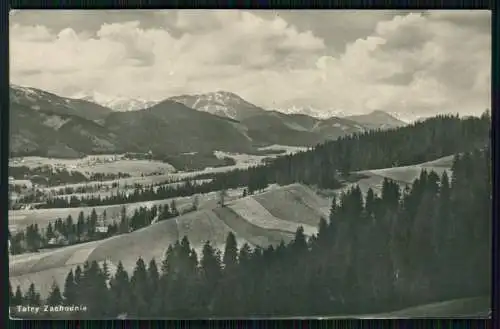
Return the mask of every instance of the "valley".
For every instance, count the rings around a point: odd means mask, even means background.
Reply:
[[[300,266],[293,259],[304,261],[326,276],[314,279],[316,272],[298,271],[308,278],[311,290],[318,290],[314,283],[331,277],[337,290],[335,298],[323,295],[324,304],[336,308],[335,314],[349,314],[353,310],[362,314],[413,314],[412,307],[437,301],[441,297],[430,292],[425,284],[429,274],[416,272],[402,259],[416,256],[414,246],[422,242],[420,232],[429,224],[422,213],[428,207],[400,208],[410,196],[416,204],[439,202],[440,194],[437,192],[450,182],[465,181],[470,178],[460,169],[460,162],[475,161],[483,156],[490,116],[463,119],[455,116],[436,116],[422,122],[407,125],[381,111],[362,115],[319,119],[304,115],[267,111],[247,102],[235,94],[220,92],[204,95],[176,97],[150,105],[152,107],[124,112],[105,111],[102,115],[80,116],[78,103],[33,89],[20,89],[11,98],[15,121],[11,121],[13,150],[9,161],[10,207],[8,225],[11,255],[9,257],[9,280],[17,295],[36,289],[35,297],[45,301],[54,298],[54,286],[68,290],[68,274],[105,268],[108,278],[136,277],[140,264],[161,264],[163,276],[169,265],[172,250],[194,258],[199,272],[210,256],[224,274],[230,252],[240,253],[235,264],[243,264],[248,256],[248,266],[261,266],[259,262],[268,257],[264,280],[269,284],[282,277],[292,281],[289,266]],[[345,281],[360,280],[359,289],[375,299],[395,289],[394,296],[405,296],[400,308],[408,307],[408,312],[382,313],[400,307],[393,299],[386,306],[355,299],[343,302],[348,290],[357,286],[347,283],[348,288],[340,288]],[[361,274],[357,261],[375,265],[373,276]],[[484,283],[473,281],[469,294],[484,294]],[[397,216],[408,216],[416,223],[408,224],[394,220]],[[333,256],[324,256],[318,247],[329,245]],[[267,311],[255,300],[252,308],[264,315]],[[223,303],[224,299],[214,292],[207,294]],[[373,251],[360,241],[374,241]],[[255,286],[254,277],[240,277]],[[324,257],[334,268],[323,268]],[[323,306],[316,307],[315,314],[324,314]],[[439,315],[451,308],[434,308]],[[383,256],[383,266],[372,263]],[[220,281],[219,285],[234,285],[232,281]],[[404,236],[410,236],[409,245],[402,242]],[[462,296],[446,294],[448,300]],[[30,102],[41,102],[39,107],[30,106]],[[425,199],[419,189],[428,189]],[[428,251],[428,257],[437,257],[434,251]],[[301,256],[310,253],[310,260]],[[208,312],[200,305],[200,312]],[[361,222],[350,222],[351,217]]]
[[[493,251],[499,248],[492,234],[494,160],[496,111],[492,106],[491,12],[487,10],[364,10],[183,10],[36,10],[9,10],[9,55],[7,97],[0,113],[8,129],[3,129],[6,192],[5,221],[7,235],[9,316],[13,320],[157,320],[316,319],[487,318],[492,316]]]

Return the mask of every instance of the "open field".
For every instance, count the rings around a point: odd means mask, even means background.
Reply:
[[[281,154],[255,155],[223,152],[215,150],[214,155],[218,158],[223,158],[227,157],[235,160],[236,164],[234,165],[212,168],[208,167],[202,170],[186,172],[178,171],[170,164],[158,161],[150,160],[135,160],[123,159],[124,155],[90,155],[80,159],[62,159],[39,157],[34,156],[10,159],[9,166],[13,167],[18,166],[25,166],[31,168],[35,168],[45,166],[49,166],[53,168],[63,168],[70,171],[76,171],[80,172],[88,177],[93,173],[114,174],[120,172],[130,174],[132,177],[100,182],[91,182],[62,185],[51,188],[59,188],[63,186],[74,187],[99,184],[104,185],[111,185],[116,182],[121,185],[134,184],[149,185],[184,178],[191,177],[199,174],[214,173],[222,172],[235,169],[241,169],[262,163],[263,159],[283,155]],[[262,148],[262,150],[269,150],[284,151],[284,154],[290,154],[306,149],[299,147],[292,147],[277,145]],[[147,176],[147,175],[155,173],[155,175]]]
[[[281,154],[274,154],[258,155],[231,153],[216,151],[213,154],[218,158],[231,158],[237,163],[233,165],[213,168],[209,167],[202,170],[185,172],[176,170],[172,165],[163,162],[150,160],[133,160],[123,159],[124,155],[119,154],[115,155],[90,155],[80,159],[60,159],[30,156],[30,157],[13,158],[9,160],[9,166],[13,167],[18,166],[25,166],[31,168],[35,168],[45,166],[50,166],[53,168],[63,168],[69,171],[76,171],[80,172],[88,177],[94,173],[111,174],[116,174],[120,172],[129,174],[133,177],[115,179],[117,180],[95,181],[62,185],[44,188],[46,190],[52,190],[67,187],[75,188],[87,186],[111,186],[115,184],[122,186],[139,184],[144,186],[149,185],[159,184],[195,176],[201,174],[218,173],[236,169],[242,169],[261,164],[263,160],[287,154],[295,153],[307,149],[303,147],[294,147],[278,145],[274,145],[258,149],[264,151],[268,150],[285,151]],[[15,183],[23,184],[32,183],[26,179]]]
[[[275,151],[281,151],[281,150],[285,151],[285,154],[289,154],[296,153],[301,151],[305,151],[309,148],[307,147],[293,146],[280,145],[275,145],[277,144],[259,148],[258,150],[262,151],[266,151],[270,150]]]
[[[77,171],[88,176],[94,173],[112,174],[117,174],[118,172],[127,173],[134,177],[156,172],[161,173],[168,173],[176,171],[170,164],[158,161],[140,160],[132,160],[124,159],[122,155],[90,155],[80,159],[62,159],[39,157],[32,157],[14,158],[9,161],[9,166],[25,166],[31,168],[46,166],[50,166],[54,168],[64,168],[68,170]]]
[[[340,192],[350,188],[358,184],[364,195],[370,187],[376,193],[380,193],[381,191],[384,178],[388,178],[400,184],[401,187],[411,184],[415,179],[419,177],[422,170],[430,171],[434,171],[440,176],[446,171],[450,179],[452,175],[451,169],[453,157],[451,156],[447,156],[436,160],[415,165],[380,169],[368,170],[354,172],[353,177],[355,178],[336,192]]]
[[[86,193],[77,193],[57,195],[56,198],[65,198],[67,199],[73,197],[73,196],[79,198],[86,197],[84,198],[93,197],[109,197],[113,195],[117,195],[118,193],[128,195],[134,192],[136,188],[118,188],[120,187],[114,188],[107,185],[103,186],[105,187],[101,187],[101,191],[92,192]],[[175,187],[184,184],[184,182],[177,182],[175,183],[170,183],[153,186],[153,189],[156,193],[160,187]],[[213,179],[199,179],[191,181],[192,183],[199,184],[210,182]],[[54,188],[48,188],[44,191],[52,191],[61,189],[61,187],[56,187]]]
[[[40,209],[24,210],[9,210],[9,229],[13,232],[33,224],[37,223],[40,229],[44,229],[49,223],[54,221],[58,218],[64,219],[70,214],[75,221],[82,210],[85,216],[89,215],[94,208],[99,217],[106,211],[107,220],[106,224],[111,224],[115,221],[119,222],[121,209],[124,205],[128,216],[132,215],[137,208],[144,207],[150,208],[156,205],[170,204],[174,199],[179,212],[191,206],[195,196],[188,196],[182,197],[167,199],[115,205],[110,205],[91,207],[65,208]],[[198,194],[200,209],[216,207],[218,198],[217,191],[205,194]],[[234,200],[240,197],[243,193],[243,189],[233,189],[227,191],[228,195],[226,200]]]
[[[303,226],[306,235],[314,235],[317,231],[317,227],[301,223],[299,223],[287,220],[283,220],[273,216],[267,209],[252,197],[245,197],[227,206],[238,215],[253,225],[261,227],[265,229],[285,231],[286,232],[295,233],[299,226]]]
[[[317,230],[308,223],[287,220],[270,215],[260,203],[251,197],[231,201],[229,196],[226,208],[204,209],[157,223],[131,233],[112,237],[104,240],[96,241],[28,255],[18,255],[10,257],[9,271],[10,279],[15,287],[19,283],[24,292],[32,281],[45,287],[40,293],[45,297],[51,284],[54,279],[61,287],[64,282],[64,278],[69,269],[88,260],[109,261],[116,265],[121,260],[128,271],[132,270],[138,257],[143,257],[147,262],[152,258],[161,260],[168,245],[185,236],[189,237],[193,248],[199,251],[207,240],[222,249],[227,235],[230,231],[234,232],[239,245],[247,242],[252,246],[266,246],[270,244],[276,245],[282,240],[289,242],[293,237],[292,227],[303,225],[307,234],[312,234]],[[295,184],[290,186],[275,188],[267,192],[266,198],[275,203],[284,208],[293,208],[302,203],[311,202],[310,198],[285,199],[277,198],[273,201],[273,193],[289,189],[304,189],[306,194],[310,193],[307,187]],[[243,216],[239,213],[243,209],[248,209],[253,217],[248,219],[248,212]],[[252,211],[251,207],[260,209],[262,211]],[[118,215],[120,206],[116,206]],[[315,201],[315,205],[322,201]],[[320,199],[319,195],[314,197]]]

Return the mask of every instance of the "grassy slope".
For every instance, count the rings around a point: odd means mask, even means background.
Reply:
[[[216,200],[205,201],[207,208],[172,219],[160,222],[131,233],[102,240],[29,255],[10,256],[9,273],[14,285],[20,284],[23,291],[28,288],[30,281],[39,282],[48,289],[54,279],[62,286],[64,277],[60,275],[60,268],[65,268],[66,274],[70,267],[81,264],[86,260],[93,260],[100,261],[107,260],[114,264],[121,260],[127,270],[132,270],[138,257],[143,257],[146,262],[153,258],[161,260],[168,245],[187,235],[191,242],[194,249],[200,251],[204,243],[208,240],[218,247],[223,248],[227,234],[231,231],[235,233],[239,246],[246,242],[252,245],[266,246],[270,244],[278,244],[282,239],[287,242],[294,237],[288,226],[296,226],[299,222],[289,222],[284,218],[277,218],[277,222],[283,224],[283,228],[278,227],[269,228],[268,222],[270,218],[258,218],[251,223],[239,214],[228,207],[210,209],[216,206]],[[277,197],[276,202],[285,208],[304,207],[298,200],[290,199],[283,201]],[[299,185],[292,186],[275,189],[267,194],[268,199],[273,200],[273,191],[277,191],[289,189],[300,189]],[[244,198],[227,202],[234,203],[239,208],[238,203],[245,203]],[[49,291],[44,288],[40,292],[43,297]],[[260,216],[274,217],[269,214]],[[257,200],[253,202],[261,207]],[[117,216],[120,209],[117,205]],[[306,227],[308,223],[301,222]]]
[[[374,314],[352,314],[348,315],[324,316],[310,317],[317,319],[388,319],[405,318],[409,319],[416,318],[440,318],[444,319],[455,318],[488,318],[491,307],[491,300],[490,296],[479,296],[477,297],[458,299],[420,305],[390,312]],[[309,318],[308,316],[302,317],[285,317],[281,319]]]

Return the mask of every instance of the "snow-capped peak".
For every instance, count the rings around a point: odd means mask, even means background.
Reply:
[[[116,111],[133,111],[142,109],[150,107],[158,103],[160,101],[154,100],[155,101],[150,100],[138,99],[130,98],[122,96],[111,96],[103,94],[96,92],[89,94],[83,93],[79,93],[72,96],[72,98],[76,99],[80,99],[90,101],[109,108]]]
[[[239,96],[231,92],[223,91],[216,91],[203,94],[182,95],[180,96],[171,97],[170,100],[181,103],[191,108],[224,117],[235,119],[239,119],[243,116],[247,115],[250,111],[258,109],[256,106],[246,101]]]
[[[287,114],[301,114],[306,115],[320,119],[325,119],[333,117],[343,117],[348,115],[344,110],[336,109],[319,109],[309,106],[299,106],[293,105],[289,107],[279,108],[275,108],[276,111],[281,112]]]

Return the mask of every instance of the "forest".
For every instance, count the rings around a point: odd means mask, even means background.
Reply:
[[[69,271],[63,288],[54,284],[48,300],[42,300],[34,284],[26,291],[9,286],[10,306],[47,304],[88,305],[88,312],[71,315],[80,318],[116,318],[120,313],[135,318],[200,318],[366,314],[388,311],[416,305],[458,298],[490,295],[491,226],[491,160],[489,147],[481,147],[474,150],[455,155],[451,175],[423,171],[411,186],[401,189],[398,184],[385,179],[380,196],[369,190],[365,198],[357,185],[332,200],[330,217],[321,221],[318,233],[309,239],[299,227],[292,242],[264,248],[252,248],[245,244],[238,248],[234,234],[228,233],[224,250],[217,250],[207,241],[199,255],[191,246],[187,237],[167,247],[164,260],[138,259],[133,273],[129,274],[119,262],[115,274],[111,273],[107,263],[88,262]],[[44,318],[57,314],[42,314]]]
[[[489,142],[491,121],[490,112],[486,112],[480,117],[459,118],[458,116],[444,115],[435,117],[407,126],[389,130],[377,130],[354,134],[321,144],[308,151],[279,157],[269,163],[245,169],[238,169],[223,173],[197,175],[192,180],[211,178],[210,182],[199,183],[188,181],[178,186],[161,186],[155,192],[152,186],[148,188],[138,188],[129,195],[123,193],[107,197],[93,196],[79,198],[73,195],[69,200],[55,197],[47,201],[41,208],[61,208],[120,204],[186,196],[245,186],[250,194],[263,189],[273,183],[284,185],[297,182],[329,189],[338,188],[347,174],[353,171],[384,168],[417,164],[457,153],[470,151],[484,146]]]
[[[8,236],[10,243],[10,254],[15,255],[30,252],[37,252],[42,249],[53,248],[104,239],[112,236],[131,232],[150,225],[154,220],[161,221],[168,219],[197,210],[197,199],[195,198],[192,205],[181,212],[178,210],[174,199],[168,204],[154,206],[150,208],[144,207],[137,208],[131,216],[127,216],[125,206],[121,208],[120,216],[119,220],[107,225],[101,224],[107,222],[107,215],[105,209],[99,221],[98,216],[94,208],[87,217],[81,210],[76,221],[69,214],[65,220],[59,218],[54,221],[49,223],[45,229],[40,230],[37,224],[31,224],[24,229],[13,234],[8,229]],[[105,228],[101,232],[100,228]]]

